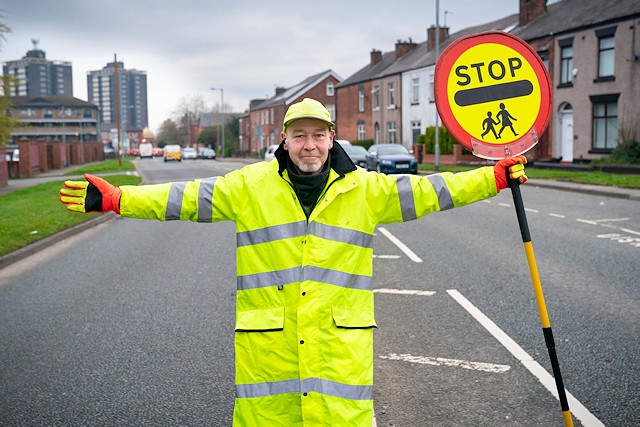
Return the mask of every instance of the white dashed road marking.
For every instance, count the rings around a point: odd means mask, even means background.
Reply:
[[[423,263],[422,259],[416,255],[416,254],[397,238],[387,230],[383,227],[379,227],[378,230],[401,250],[406,255],[413,261],[417,263]]]
[[[397,294],[400,295],[418,295],[431,296],[435,294],[435,291],[428,291],[408,290],[390,289],[384,288],[379,289],[375,289],[373,293]]]
[[[497,373],[502,373],[507,371],[510,369],[510,365],[505,365],[480,362],[475,362],[462,360],[441,358],[422,356],[416,356],[409,354],[401,354],[391,353],[385,356],[378,356],[383,359],[403,361],[413,363],[440,366],[460,367],[464,369],[488,372]]]

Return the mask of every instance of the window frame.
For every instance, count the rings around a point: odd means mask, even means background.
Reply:
[[[594,80],[594,84],[605,81],[611,81],[615,80],[615,38],[616,26],[606,28],[597,30],[596,29],[595,34],[598,40],[598,48],[597,61],[598,67],[597,72],[597,76]],[[610,46],[603,47],[603,43],[608,41],[612,41]],[[610,71],[603,71],[604,65],[609,65]]]
[[[379,85],[375,85],[372,90],[372,111],[376,111],[380,110],[380,87]]]
[[[567,87],[572,87],[573,85],[572,81],[573,77],[573,37],[563,39],[557,41],[560,48],[560,64],[559,83],[558,88]],[[570,50],[570,56],[566,54]]]
[[[592,104],[592,128],[591,149],[588,153],[594,153],[607,154],[612,152],[618,145],[618,100],[620,93],[616,94],[594,95],[589,97]],[[599,114],[596,109],[603,106],[604,108],[604,114]],[[613,114],[610,110],[615,106],[615,111]],[[599,138],[603,132],[603,139]]]

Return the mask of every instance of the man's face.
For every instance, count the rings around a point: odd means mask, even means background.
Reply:
[[[328,125],[319,120],[313,119],[298,119],[290,124],[285,132],[281,135],[285,140],[285,144],[284,148],[289,152],[290,157],[300,173],[304,175],[315,175],[320,173],[324,164],[328,157],[328,152],[332,148],[334,132],[329,130]]]

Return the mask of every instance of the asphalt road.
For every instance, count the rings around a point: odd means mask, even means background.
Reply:
[[[233,402],[233,331],[235,284],[235,240],[233,224],[160,223],[114,218],[0,270],[0,425],[230,425]],[[375,375],[376,418],[378,426],[563,426],[559,403],[527,366],[536,364],[551,372],[512,201],[508,190],[493,199],[450,212],[435,214],[410,223],[387,225],[379,229],[374,241],[374,286],[376,290]],[[545,189],[527,184],[522,190],[565,385],[578,404],[573,408],[576,425],[639,426],[638,368],[640,311],[637,278],[640,265],[640,213],[636,201]],[[166,164],[153,160],[140,162],[140,171],[148,183],[219,174],[241,165],[227,162],[187,162]],[[484,314],[517,345],[517,349],[501,344],[482,322],[470,314],[464,300]],[[532,360],[519,360],[518,347]]]

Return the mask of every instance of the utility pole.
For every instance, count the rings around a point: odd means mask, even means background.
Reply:
[[[118,66],[116,54],[114,52],[114,74],[115,100],[115,104],[117,124],[117,136],[118,140],[117,149],[118,163],[121,167],[122,163],[122,159],[120,154],[121,144],[121,128],[120,105],[119,80],[118,75]]]
[[[223,88],[210,88],[210,90],[219,90],[221,94],[221,104],[220,108],[222,108],[222,139],[221,143],[222,157],[226,156],[225,155],[225,130],[224,105]],[[218,109],[218,117],[220,117],[220,109]]]
[[[434,148],[435,166],[435,171],[439,173],[439,157],[440,153],[439,142],[439,114],[436,105],[435,126],[435,144]],[[439,0],[436,0],[436,23],[435,46],[435,50],[436,64],[439,57],[439,34],[440,30],[439,25]]]

